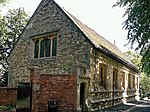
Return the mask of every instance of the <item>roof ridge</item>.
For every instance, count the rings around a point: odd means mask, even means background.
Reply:
[[[105,48],[112,54],[115,55],[120,58],[120,59],[125,61],[125,63],[129,64],[135,68],[136,69],[138,68],[136,67],[135,66],[124,54],[116,45],[110,42],[102,36],[92,29],[87,25],[82,22],[73,15],[67,11],[63,8],[62,9],[69,17],[79,28],[87,37],[95,46],[95,47],[100,48],[104,47]],[[87,30],[89,31],[86,31]]]

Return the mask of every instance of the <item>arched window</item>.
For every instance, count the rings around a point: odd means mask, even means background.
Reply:
[[[39,40],[36,40],[35,43],[34,54],[34,58],[38,58],[39,52]]]
[[[57,48],[57,38],[55,38],[54,37],[53,41],[52,45],[53,43],[52,50],[52,56],[56,56]]]
[[[40,57],[50,57],[51,45],[51,39],[45,38],[47,39],[43,39],[40,43]]]
[[[45,40],[42,40],[40,43],[40,58],[43,57],[44,57],[45,44]]]
[[[50,52],[51,54],[50,50],[51,52],[51,39],[45,39],[45,57],[50,57]]]

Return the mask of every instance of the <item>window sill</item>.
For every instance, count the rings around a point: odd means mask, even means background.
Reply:
[[[57,56],[52,56],[54,57],[45,57],[39,58],[35,58],[31,59],[34,61],[35,60],[56,60]]]

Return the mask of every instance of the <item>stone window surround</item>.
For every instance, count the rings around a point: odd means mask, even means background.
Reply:
[[[32,39],[34,42],[34,53],[35,51],[35,43],[38,39],[39,41],[38,51],[38,55],[39,56],[35,57],[35,52],[33,57],[35,58],[33,59],[39,59],[46,58],[56,57],[57,56],[57,52],[58,44],[57,45],[58,41],[58,38],[57,40],[58,36],[58,32],[49,32],[51,33],[41,34],[40,34],[36,36],[32,37]],[[51,44],[50,49],[51,47],[50,51],[50,55],[51,56],[47,57],[44,55],[44,57],[40,57],[40,54],[41,50],[40,52],[41,45],[41,41],[45,39],[46,39],[46,38],[51,40],[51,42],[50,46]],[[52,56],[52,52],[53,42],[53,40],[55,37],[57,42],[56,43],[56,56]]]
[[[121,85],[121,87],[124,91],[125,89],[125,80],[126,82],[125,76],[125,72],[123,71],[121,71],[120,79],[121,83],[120,81]]]
[[[128,70],[123,69],[121,70],[121,73],[124,73],[125,76],[125,87],[127,90],[137,89],[139,85],[138,83],[139,83],[139,79],[138,79],[138,76],[134,74],[133,74],[133,72],[129,72]],[[134,79],[133,78],[134,78]],[[134,81],[133,80],[134,80]]]
[[[106,90],[107,86],[106,83],[107,85],[106,79],[107,75],[106,70],[107,72],[106,64],[102,63],[99,63],[99,80],[100,86],[104,87]]]

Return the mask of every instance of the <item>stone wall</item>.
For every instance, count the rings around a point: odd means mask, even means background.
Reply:
[[[83,34],[77,27],[62,10],[53,0],[45,0],[45,1],[41,3],[36,11],[31,18],[28,24],[17,42],[15,47],[12,51],[10,56],[10,60],[9,81],[9,86],[17,86],[18,81],[19,82],[29,82],[30,80],[30,69],[29,71],[30,66],[39,66],[40,70],[40,73],[45,74],[76,74],[77,70],[77,62],[84,64],[88,69],[90,61],[89,58],[87,60],[86,58],[89,57],[90,45],[86,38]],[[52,33],[50,32],[57,32],[57,53],[56,57],[34,59],[34,42],[33,38],[39,35]]]
[[[15,105],[16,104],[17,94],[17,88],[10,88],[4,87],[0,87],[0,105]]]
[[[134,71],[130,69],[121,63],[111,58],[105,54],[102,53],[93,48],[93,50],[91,50],[91,55],[90,60],[91,66],[90,70],[91,68],[91,78],[93,83],[93,87],[95,85],[97,87],[98,87],[98,85],[97,81],[99,81],[99,64],[103,64],[106,65],[106,71],[107,77],[106,76],[107,81],[106,79],[107,88],[105,89],[110,90],[114,89],[113,88],[113,82],[112,84],[113,78],[113,68],[117,69],[118,79],[117,77],[118,81],[118,84],[117,82],[118,88],[118,90],[121,90],[121,72],[126,72],[124,73],[131,74],[133,76],[138,76],[138,74]],[[96,54],[95,54],[92,52],[96,52]],[[130,84],[133,85],[133,83]],[[100,88],[100,87],[98,88],[99,90]]]
[[[126,71],[131,72],[128,68],[104,54],[99,52],[96,58],[91,55],[90,52],[92,46],[88,39],[83,34],[77,27],[62,10],[53,0],[46,0],[41,3],[36,11],[31,18],[25,29],[19,38],[15,47],[12,51],[10,57],[9,83],[9,86],[17,86],[17,82],[30,82],[30,79],[33,83],[32,102],[32,108],[33,112],[35,111],[39,111],[43,112],[47,111],[48,105],[48,99],[58,99],[59,112],[68,109],[67,112],[75,110],[76,104],[79,106],[80,83],[85,81],[88,85],[87,90],[85,97],[89,97],[90,91],[93,90],[93,86],[98,86],[97,79],[98,79],[95,72],[93,65],[95,65],[95,59],[107,65],[107,70],[108,68],[107,75],[108,73],[107,80],[107,89],[112,91],[112,82],[113,66],[119,69],[123,69]],[[54,57],[43,58],[39,58],[35,59],[34,56],[34,39],[40,35],[52,33],[53,32],[57,32],[57,55]],[[38,71],[31,70],[31,74],[29,69],[33,66],[38,66]],[[83,76],[77,79],[76,79],[76,75],[67,75],[70,74],[77,74]],[[78,86],[75,80],[78,80]],[[120,89],[120,82],[118,82],[119,87]],[[47,75],[40,75],[42,74],[49,74]],[[100,91],[100,88],[96,89]],[[78,98],[77,95],[77,90],[78,92]],[[78,99],[78,101],[75,100]]]
[[[131,86],[133,87],[133,76],[135,77],[138,77],[138,74],[134,71],[130,69],[121,63],[107,56],[107,55],[100,52],[96,49],[92,48],[94,49],[91,49],[90,61],[91,65],[90,71],[91,81],[91,87],[90,85],[92,103],[91,107],[96,110],[97,108],[97,110],[101,108],[105,108],[111,106],[113,105],[111,104],[116,104],[121,102],[121,100],[125,95],[125,97],[129,97],[130,96],[135,97],[136,90],[138,92],[139,89],[138,88],[130,88],[129,90],[128,83],[128,74],[131,74],[132,76],[130,79],[131,79]],[[102,65],[100,64],[104,64],[106,68],[106,81],[105,79],[106,84],[106,88],[103,87],[99,84],[100,80],[100,70],[99,65]],[[114,79],[113,78],[113,69],[114,67],[117,71],[117,88],[114,87],[114,90],[113,87],[113,80],[116,80]],[[121,79],[122,71],[124,74],[125,87],[124,89],[121,85]],[[125,94],[123,97],[123,93]],[[101,107],[99,106],[100,104],[101,106]],[[135,84],[135,81],[134,82]]]

